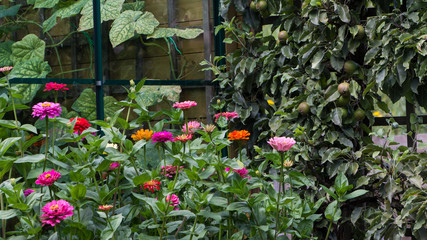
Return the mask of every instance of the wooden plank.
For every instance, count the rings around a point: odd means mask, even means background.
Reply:
[[[186,0],[181,0],[176,2],[176,9],[180,9],[177,12],[176,19],[177,23],[181,22],[185,22],[191,20],[202,20],[203,18],[202,5],[202,1]],[[145,10],[153,13],[157,20],[162,24],[168,23],[168,15],[166,1],[162,0],[146,0],[146,6]]]

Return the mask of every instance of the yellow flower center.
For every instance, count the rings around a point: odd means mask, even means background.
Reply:
[[[49,103],[42,103],[43,108],[44,107],[48,107],[52,105]]]
[[[270,100],[267,100],[267,103],[271,106],[275,105],[274,104],[274,101]]]
[[[51,174],[47,174],[46,173],[45,178],[50,178],[51,176]]]
[[[58,209],[58,205],[52,205],[50,208],[50,210],[54,210]]]

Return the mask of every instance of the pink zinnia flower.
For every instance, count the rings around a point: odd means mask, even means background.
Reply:
[[[119,167],[121,165],[118,163],[111,163],[109,167],[108,171],[112,171]]]
[[[228,167],[227,168],[226,166],[225,171],[227,171],[227,172],[231,170],[239,174],[242,178],[246,178],[251,179],[251,177],[247,174],[249,173],[245,167],[244,167],[241,169],[232,169]]]
[[[174,141],[178,141],[185,142],[192,139],[193,135],[190,135],[184,134],[179,136],[178,136],[174,138]]]
[[[45,88],[43,91],[49,91],[53,90],[57,91],[62,90],[60,91],[70,90],[68,89],[66,84],[57,83],[53,82],[49,82],[51,83],[46,83]]]
[[[227,120],[231,120],[230,119],[239,117],[238,113],[234,112],[226,112],[222,113],[218,113],[214,115],[215,119],[216,122],[220,116],[224,116]]]
[[[197,121],[189,121],[188,123],[183,125],[182,129],[182,133],[183,132],[189,134],[193,134],[195,132],[191,130],[194,129],[201,129],[201,124]],[[188,127],[188,133],[187,132],[187,125]]]
[[[176,206],[180,204],[180,201],[177,195],[173,194],[171,195],[167,195],[166,197],[166,201],[169,203],[171,203],[170,206],[174,207],[174,210],[179,210],[178,206],[177,208]]]
[[[44,103],[39,103],[33,106],[33,110],[32,115],[34,117],[40,117],[38,118],[43,119],[47,116],[49,118],[53,118],[60,115],[60,114],[62,110],[59,103],[47,102],[42,102]]]
[[[193,101],[186,101],[182,102],[177,102],[173,104],[173,107],[183,109],[188,109],[192,107],[197,105],[197,102]]]
[[[26,197],[30,195],[32,193],[36,191],[32,189],[28,189],[24,191],[24,196]]]
[[[6,67],[1,67],[0,69],[0,73],[1,72],[9,71],[14,68],[10,66],[4,66]]]
[[[108,211],[112,208],[114,207],[111,205],[101,205],[97,208],[99,209],[97,210]]]
[[[163,166],[162,165],[161,170],[162,168],[161,173],[166,176],[172,178],[176,173],[177,166],[169,165],[165,165],[167,166]],[[182,166],[181,165],[179,171],[182,171],[184,167]]]
[[[48,171],[41,174],[35,182],[35,183],[43,186],[47,186],[51,185],[57,180],[61,177],[61,175],[60,173],[55,171],[56,170],[50,170],[52,171]]]
[[[67,201],[63,200],[53,200],[52,202],[48,203],[43,207],[42,208],[43,214],[40,218],[43,225],[48,224],[52,226],[56,226],[55,225],[68,217],[73,215],[73,212],[74,208]]]
[[[154,141],[152,141],[153,143],[160,142],[164,142],[173,141],[174,138],[172,133],[167,131],[161,131],[163,132],[158,132],[154,133],[151,139]]]
[[[272,148],[279,152],[281,152],[288,151],[296,142],[293,138],[285,137],[272,137],[274,138],[270,138],[267,142]]]

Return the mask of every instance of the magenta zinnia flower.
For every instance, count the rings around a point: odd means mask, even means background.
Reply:
[[[28,189],[24,191],[24,196],[27,197],[28,196],[36,190],[30,189]]]
[[[191,130],[194,129],[201,129],[201,124],[197,121],[189,121],[188,123],[183,125],[182,128],[182,132],[186,133],[189,134],[193,134],[195,132]],[[188,127],[188,133],[187,132],[187,125]]]
[[[178,206],[177,208],[176,206],[180,204],[180,201],[177,195],[173,194],[171,195],[167,195],[166,200],[169,203],[171,203],[170,206],[174,207],[174,210],[179,210]]]
[[[234,112],[226,112],[222,113],[218,113],[214,115],[215,119],[216,122],[220,116],[224,116],[227,120],[231,120],[230,119],[239,117],[238,113]]]
[[[153,143],[160,142],[164,142],[173,141],[174,138],[172,133],[167,131],[163,131],[161,132],[157,132],[153,134],[151,139],[154,141],[152,141]]]
[[[197,104],[197,102],[193,101],[186,101],[182,102],[177,102],[173,104],[173,107],[183,109],[188,109],[192,107],[192,106],[196,106]]]
[[[108,171],[112,171],[116,169],[116,168],[120,166],[120,164],[118,163],[111,163],[109,167]]]
[[[60,114],[62,110],[59,103],[47,102],[42,102],[44,103],[39,103],[33,106],[33,111],[32,116],[35,117],[40,117],[38,118],[43,119],[47,116],[49,118],[53,118],[60,115]]]
[[[57,180],[61,177],[61,175],[60,173],[55,171],[56,170],[50,170],[52,171],[48,171],[41,174],[35,182],[35,183],[43,186],[47,186],[51,185]]]
[[[177,166],[169,165],[165,165],[167,166],[162,166],[161,169],[161,174],[166,175],[164,176],[170,177],[172,178],[176,173]],[[184,167],[182,166],[180,166],[179,171],[182,171]]]
[[[232,170],[233,171],[239,174],[242,178],[246,178],[251,179],[251,177],[247,174],[249,173],[247,169],[244,167],[241,169],[232,169]],[[232,168],[227,167],[226,166],[225,171],[229,172],[227,171],[230,171],[231,169]]]
[[[53,90],[57,91],[62,90],[60,91],[70,90],[68,89],[66,84],[57,83],[53,82],[52,82],[45,84],[45,89],[42,91],[49,91]]]
[[[285,137],[272,137],[274,138],[270,138],[267,142],[272,148],[279,152],[281,152],[288,151],[296,142],[293,138]]]
[[[48,224],[52,225],[50,226],[55,226],[55,225],[68,217],[73,215],[73,212],[74,208],[67,201],[63,200],[53,200],[52,202],[48,203],[43,207],[42,206],[42,211],[44,212],[40,218],[43,225]]]

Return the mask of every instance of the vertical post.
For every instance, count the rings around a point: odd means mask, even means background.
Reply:
[[[170,52],[172,60],[172,62],[170,78],[174,80],[178,80],[176,78],[178,75],[178,65],[177,52],[175,48],[173,43],[169,43],[170,39],[166,39],[170,47]],[[175,10],[176,2],[175,0],[167,0],[168,21],[168,26],[174,29],[177,25],[176,20],[176,14]],[[174,36],[172,38],[175,43],[177,43],[177,38],[178,37]]]
[[[225,54],[225,45],[223,41],[225,38],[225,33],[223,29],[222,28],[214,37],[215,41],[215,56],[224,56]],[[215,27],[221,24],[222,19],[219,12],[220,6],[220,0],[214,0],[213,12],[214,16],[214,27]],[[220,64],[225,64],[225,60],[224,59],[220,61]]]
[[[210,61],[212,61],[211,57],[212,49],[212,34],[210,20],[211,1],[209,0],[203,0],[203,26],[204,34],[203,32],[204,42],[204,59]],[[212,123],[212,117],[210,113],[209,112],[209,104],[214,94],[213,87],[211,86],[206,86],[205,88],[206,100],[206,113],[207,123]],[[212,71],[205,71],[205,80],[207,81],[211,81],[212,79]]]
[[[103,79],[102,56],[102,49],[101,26],[100,2],[101,0],[93,0],[93,7],[94,29],[94,39],[95,61],[95,75],[96,97],[96,102],[97,120],[104,120],[104,104],[103,97],[104,93],[103,88]]]

